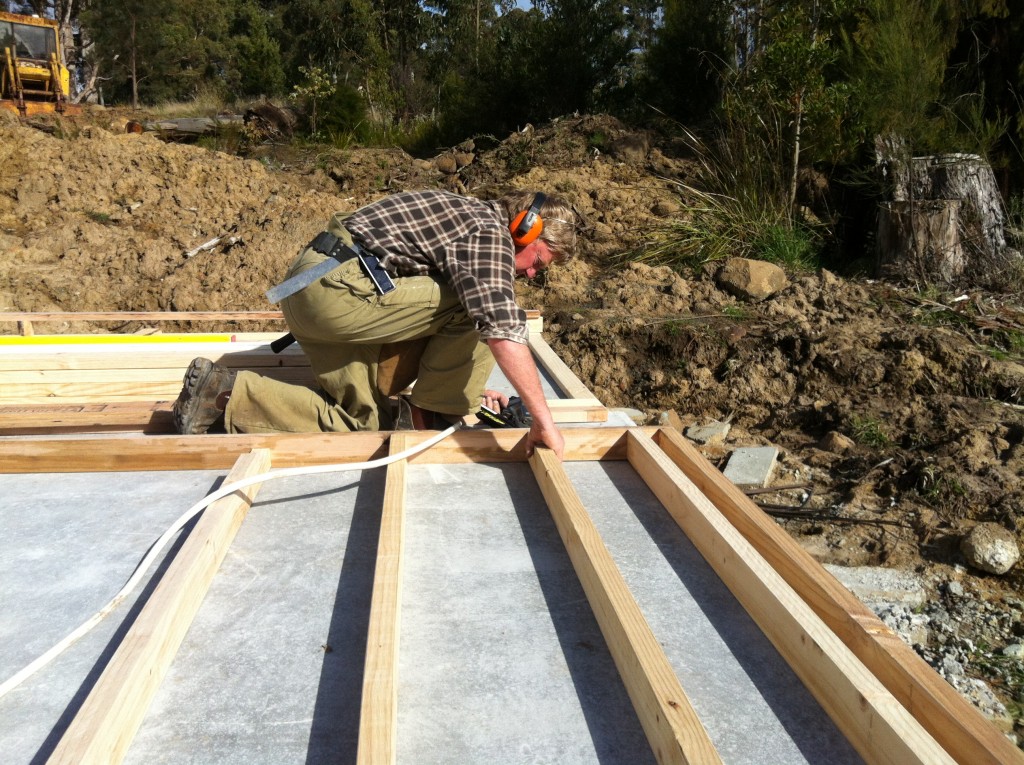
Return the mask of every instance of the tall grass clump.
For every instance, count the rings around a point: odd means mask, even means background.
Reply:
[[[171,119],[195,117],[214,117],[222,113],[236,111],[239,105],[226,97],[220,88],[213,85],[200,86],[191,99],[182,101],[166,100],[146,109],[155,119]]]
[[[795,216],[790,201],[790,172],[786,162],[785,129],[781,115],[768,112],[755,114],[738,108],[722,110],[724,115],[712,137],[706,141],[684,127],[682,136],[696,160],[690,180],[676,182],[687,205],[683,215],[654,231],[650,241],[630,259],[681,267],[692,267],[728,257],[742,257],[765,260],[796,269],[815,268],[822,237],[820,232]]]

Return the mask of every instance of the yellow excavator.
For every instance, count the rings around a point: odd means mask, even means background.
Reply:
[[[0,12],[0,108],[16,111],[23,116],[52,112],[65,113],[78,110],[67,102],[70,82],[69,72],[62,59],[57,22],[51,19]]]

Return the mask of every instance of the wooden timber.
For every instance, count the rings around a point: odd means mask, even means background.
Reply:
[[[0,312],[0,324],[13,323],[18,325],[21,334],[28,336],[35,334],[34,327],[36,323],[54,323],[65,324],[71,322],[125,323],[130,322],[164,323],[245,322],[249,321],[270,322],[284,322],[284,315],[279,309],[268,311],[198,311],[176,312],[133,311],[111,312]],[[540,310],[526,310],[527,318],[531,325],[531,331],[541,332]]]
[[[112,765],[121,762],[203,599],[259,488],[258,483],[212,503],[202,515],[66,730],[48,762],[57,765]],[[266,449],[241,455],[225,481],[229,483],[264,473],[270,467],[270,455]]]
[[[276,467],[356,462],[382,456],[391,432],[359,432],[360,433],[172,436],[40,437],[0,437],[0,473],[51,473],[209,469],[229,469],[238,453],[259,448],[269,449]],[[525,429],[472,429],[457,432],[431,449],[429,455],[415,455],[410,462],[453,463],[482,462],[516,462],[525,460]],[[563,428],[566,460],[625,459],[625,427]],[[436,434],[430,431],[410,431],[405,434],[412,446]]]
[[[368,631],[356,765],[391,765],[396,761],[397,744],[398,672],[402,567],[404,544],[406,477],[407,461],[400,460],[388,466],[381,518]],[[391,438],[390,451],[392,455],[402,452],[410,446],[405,433],[397,433]]]
[[[662,765],[693,763],[712,765],[723,762],[683,688],[574,488],[562,465],[549,449],[537,449],[529,461],[568,554],[658,762]]]
[[[171,413],[172,401],[131,401],[105,404],[44,404],[0,406],[0,435],[39,435],[65,433],[100,433],[104,432],[137,433],[149,435],[176,433]],[[606,422],[608,416],[606,408],[595,400],[554,399],[547,402],[556,423]]]
[[[716,469],[678,432],[664,427],[657,432],[656,440],[666,454],[783,579],[787,582],[872,673],[958,762],[971,765],[1024,764],[1024,754],[926,663],[870,610],[742,492]]]
[[[593,399],[593,394],[550,347],[539,334],[530,333],[529,346],[538,362],[549,374],[561,390],[569,397],[573,399]]]
[[[628,434],[627,456],[630,462],[711,566],[837,725],[867,762],[894,765],[936,765],[955,762],[885,688],[752,547],[648,436],[634,433]]]
[[[168,408],[180,392],[184,371],[193,358],[202,356],[236,371],[247,370],[285,382],[315,387],[316,383],[307,358],[297,344],[275,354],[269,345],[280,333],[235,333],[222,336],[106,335],[68,336],[64,335],[36,336],[13,345],[0,343],[0,433],[14,435],[60,432],[174,432],[167,415],[154,416],[156,411]],[[540,317],[532,317],[530,346],[538,361],[566,397],[548,401],[555,423],[607,422],[607,410],[547,345],[540,335]],[[39,314],[47,317],[122,316],[126,314]],[[5,314],[12,319],[37,314]],[[134,404],[139,407],[133,420],[129,408]],[[233,314],[202,313],[202,317]],[[103,405],[123,405],[111,410]]]

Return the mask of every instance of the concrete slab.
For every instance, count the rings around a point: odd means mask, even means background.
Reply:
[[[767,487],[775,470],[779,450],[774,447],[743,447],[733,451],[723,472],[724,476],[737,485],[743,487]]]
[[[0,502],[0,603],[4,604],[0,626],[0,677],[6,680],[66,636],[109,601],[129,577],[149,546],[197,499],[216,487],[223,475],[212,471],[143,474],[135,473],[40,475],[3,475]],[[44,761],[55,744],[70,709],[76,708],[119,642],[135,613],[133,598],[51,664],[0,701],[0,747],[5,763]]]
[[[419,465],[410,467],[400,663],[399,763],[646,763],[654,760],[528,465],[503,465]],[[365,638],[384,473],[378,471],[283,479],[263,486],[128,754],[128,763],[318,763],[354,759]],[[725,760],[731,763],[857,763],[849,746],[626,463],[572,463],[567,469]],[[5,494],[0,500],[0,588],[8,618],[3,621],[0,666],[6,678],[90,615],[116,591],[145,549],[166,526],[218,480],[216,474],[198,472],[62,476],[4,476]],[[10,763],[42,762],[126,627],[124,609],[0,703],[0,749]]]

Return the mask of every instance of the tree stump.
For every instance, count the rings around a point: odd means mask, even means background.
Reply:
[[[996,289],[1011,287],[1022,262],[1020,253],[1009,246],[1006,239],[1004,207],[992,169],[982,157],[968,154],[953,154],[908,158],[905,145],[897,138],[880,139],[875,142],[881,178],[889,188],[892,201],[882,205],[878,223],[879,265],[883,271],[894,276],[950,283],[956,281]],[[903,265],[898,264],[902,258],[910,261]]]
[[[903,201],[884,203],[880,209],[878,222],[879,272],[885,277],[905,281],[952,284],[962,277],[966,261],[960,238],[959,227],[961,200],[947,200]]]
[[[910,192],[915,199],[960,199],[959,222],[960,236],[966,255],[965,274],[970,281],[996,287],[1000,276],[1020,260],[1020,254],[1008,247],[1004,229],[1005,219],[1003,202],[991,166],[979,156],[966,154],[949,154],[914,158],[911,163]]]

